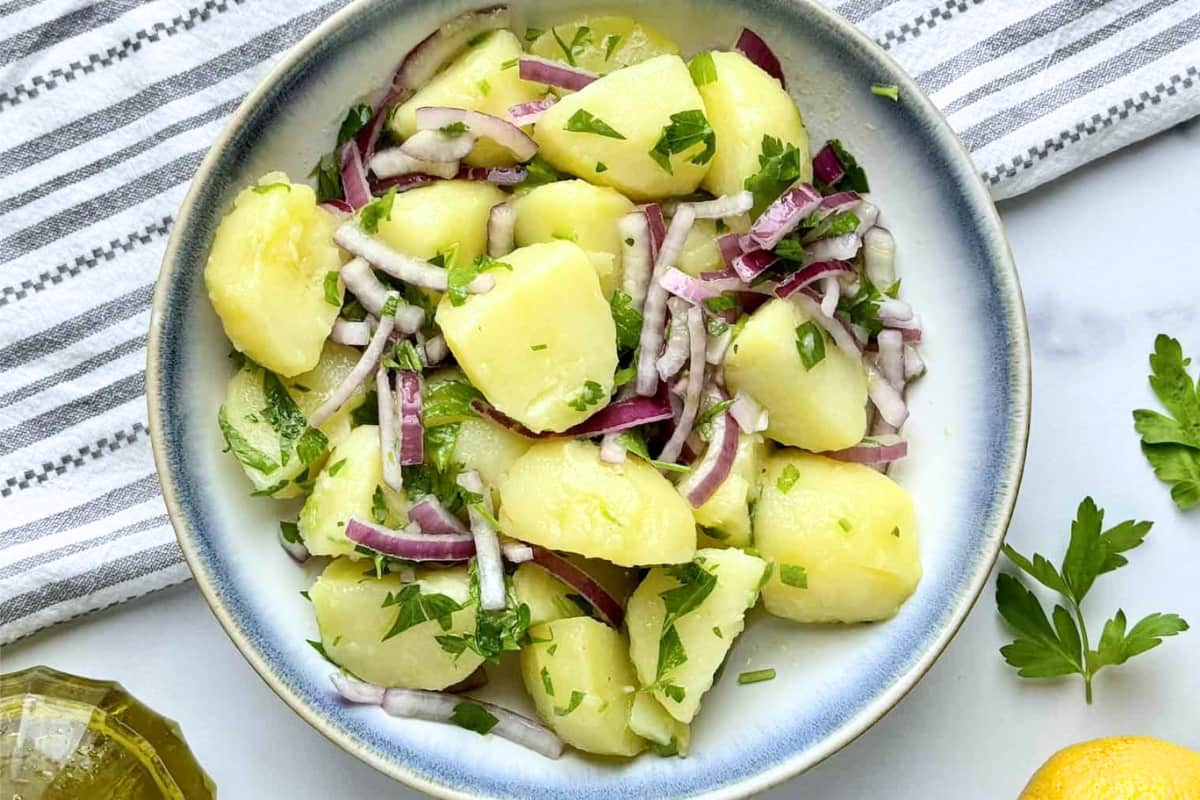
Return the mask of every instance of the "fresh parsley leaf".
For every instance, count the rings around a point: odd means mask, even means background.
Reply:
[[[797,327],[795,331],[797,349],[801,361],[806,371],[810,370],[823,361],[826,355],[825,337],[824,332],[814,321],[810,320]]]
[[[795,465],[790,463],[785,466],[776,482],[776,486],[779,491],[783,493],[789,492],[799,479],[800,475],[798,470]]]
[[[332,659],[328,654],[322,642],[317,640],[306,640],[307,645],[308,644],[327,661],[334,663]]]
[[[494,259],[485,254],[481,254],[468,264],[456,264],[449,269],[447,294],[453,306],[462,306],[469,297],[468,286],[483,272],[502,268],[511,271],[513,267],[505,262]]]
[[[848,519],[844,518],[839,518],[837,522],[840,528],[845,532],[849,532],[853,529],[852,523]]]
[[[553,166],[540,155],[536,155],[526,165],[526,178],[521,182],[520,187],[525,188],[531,188],[560,180],[562,176]]]
[[[851,297],[843,293],[839,300],[838,310],[850,324],[858,326],[866,330],[871,335],[877,334],[882,330],[883,326],[878,314],[879,307],[883,297],[865,273],[859,276],[857,291]]]
[[[281,535],[284,541],[293,544],[304,544],[299,533],[298,524],[294,522],[286,521],[280,521],[280,527]]]
[[[371,515],[375,522],[382,525],[386,521],[388,513],[388,508],[382,487],[377,484],[372,496],[372,500]]]
[[[696,145],[703,144],[704,149],[691,157],[690,162],[697,165],[707,164],[716,153],[716,135],[702,110],[689,110],[672,114],[668,125],[664,127],[659,139],[649,153],[652,159],[667,173],[674,174],[670,161],[672,155],[683,153]]]
[[[783,584],[795,588],[806,589],[808,588],[806,571],[803,567],[789,564],[779,564],[780,580]]]
[[[732,406],[734,400],[731,398],[711,403],[703,408],[696,418],[695,427],[698,433],[704,441],[710,441],[712,434],[712,421],[725,412]]]
[[[1200,456],[1194,449],[1177,445],[1150,445],[1143,443],[1141,449],[1159,479],[1170,486],[1171,497],[1179,508],[1186,510],[1200,503]]]
[[[1088,497],[1079,506],[1063,561],[1057,570],[1049,560],[1037,553],[1030,560],[1006,544],[1003,551],[1020,570],[1063,597],[1065,605],[1056,605],[1048,618],[1037,596],[1015,575],[1002,573],[997,577],[996,598],[999,613],[1018,635],[1014,641],[1000,649],[1005,659],[1023,677],[1049,677],[1078,674],[1084,679],[1086,701],[1091,703],[1093,678],[1102,667],[1117,665],[1160,644],[1162,639],[1185,631],[1188,624],[1175,614],[1150,614],[1126,633],[1127,620],[1122,609],[1106,622],[1096,649],[1091,649],[1081,604],[1097,577],[1127,564],[1127,559],[1121,554],[1141,545],[1152,523],[1129,520],[1103,530],[1103,511]]]
[[[664,571],[678,582],[678,586],[660,593],[664,603],[665,613],[663,625],[664,629],[673,626],[676,620],[699,607],[714,589],[717,582],[716,575],[708,571],[696,560],[682,564],[664,567]]]
[[[687,661],[687,655],[677,631],[673,624],[663,630],[660,640],[656,671],[656,681],[661,681],[664,676]]]
[[[329,467],[327,471],[330,476],[336,476],[345,466],[347,462],[347,458],[343,458]]]
[[[614,291],[610,301],[610,307],[616,330],[616,338],[618,346],[629,349],[635,349],[639,345],[643,320],[642,314],[634,307],[631,296],[619,289]]]
[[[453,712],[449,719],[450,723],[485,736],[500,721],[480,704],[464,700],[455,705]]]
[[[377,394],[374,389],[369,389],[366,394],[363,403],[351,411],[351,423],[352,427],[368,424],[378,424],[378,403]]]
[[[876,84],[872,83],[871,88],[872,94],[890,99],[896,103],[899,99],[899,88],[894,84]]]
[[[655,460],[650,457],[647,444],[641,432],[636,429],[630,428],[618,434],[616,441],[629,452],[641,458],[654,467],[661,470],[683,473],[690,472],[690,467],[683,465]]]
[[[594,169],[595,173],[602,173],[608,170],[607,165],[602,162],[597,162]]]
[[[1150,357],[1150,384],[1156,396],[1171,416],[1167,416],[1152,410],[1140,409],[1133,412],[1135,428],[1142,438],[1142,449],[1158,477],[1171,485],[1172,497],[1180,508],[1189,508],[1200,500],[1200,394],[1187,369],[1192,360],[1184,357],[1180,341],[1160,333],[1156,338],[1154,352]]]
[[[570,46],[563,40],[555,28],[551,28],[552,36],[562,51],[567,62],[572,66],[576,66],[576,57],[591,40],[591,30],[586,26],[581,26],[576,30]]]
[[[448,596],[438,593],[425,594],[421,592],[420,584],[408,584],[395,593],[389,592],[382,603],[383,608],[397,606],[397,615],[392,625],[383,637],[383,642],[414,626],[430,620],[436,620],[444,631],[450,630],[451,616],[463,606]]]
[[[290,184],[283,182],[276,182],[268,184],[253,186],[253,192],[259,194],[265,194],[280,188],[290,191]]]
[[[848,189],[861,193],[866,193],[870,191],[869,183],[865,171],[858,163],[856,158],[846,150],[839,140],[834,139],[827,141],[842,165],[845,173],[844,177],[838,182],[839,188]]]
[[[536,344],[530,345],[530,350],[533,352],[539,352],[548,349],[548,345],[544,344]]]
[[[339,129],[337,140],[338,147],[342,145],[358,134],[363,128],[369,124],[375,113],[370,105],[360,103],[353,106],[349,109]]]
[[[700,525],[699,528],[704,535],[719,541],[724,541],[730,539],[730,534],[718,528],[714,527]]]
[[[289,482],[286,478],[274,484],[255,491],[251,492],[251,496],[258,497],[263,496],[268,497],[272,496],[288,487]]]
[[[393,205],[396,194],[396,187],[392,187],[381,197],[377,197],[359,210],[359,223],[363,230],[369,233],[377,233],[379,224],[382,220],[390,220]]]
[[[533,27],[528,27],[524,35],[524,37],[526,42],[532,42],[544,34],[544,30]]]
[[[579,394],[573,400],[568,401],[568,405],[572,408],[578,411],[586,411],[589,407],[598,404],[607,398],[603,388],[599,383],[590,380],[586,381]]]
[[[470,583],[470,597],[476,609],[475,629],[469,641],[470,648],[483,658],[497,663],[502,652],[517,651],[526,641],[532,614],[528,605],[518,601],[510,578],[506,578],[506,604],[504,609],[493,611],[484,610],[480,601],[479,579],[476,560],[472,559],[469,569]]]
[[[476,84],[481,94],[485,97],[490,94],[491,88],[491,84],[485,79],[481,79]]]
[[[458,136],[468,132],[469,128],[465,122],[459,120],[441,127],[437,130],[442,133],[448,136]]]
[[[670,683],[666,683],[661,685],[662,692],[670,699],[677,703],[682,703],[686,696],[686,690],[682,687],[678,685]]]
[[[713,313],[721,313],[735,310],[737,307],[737,301],[731,296],[723,294],[715,297],[705,299],[704,304],[707,310]]]
[[[404,339],[394,348],[393,357],[394,367],[407,371],[421,372],[424,367],[412,341],[408,339]]]
[[[719,317],[711,317],[706,320],[705,324],[708,333],[714,337],[723,335],[730,328],[729,324]]]
[[[739,685],[744,685],[773,680],[776,676],[776,670],[772,668],[757,670],[740,673],[737,681]]]
[[[688,66],[693,83],[698,87],[718,80],[716,66],[711,52],[703,52],[693,57]]]
[[[582,702],[587,697],[585,693],[574,689],[571,693],[568,703],[566,707],[554,707],[554,715],[558,717],[566,716],[573,712]]]
[[[317,182],[316,197],[318,204],[343,197],[339,160],[336,153],[327,153],[321,157],[310,172],[308,177],[315,178]]]
[[[571,132],[586,133],[622,140],[627,137],[614,129],[605,122],[581,107],[566,122],[564,130]]]
[[[325,451],[328,445],[328,439],[324,433],[314,428],[307,428],[296,443],[296,452],[302,464],[307,465],[311,464],[319,458]]]
[[[279,468],[279,464],[266,454],[254,446],[235,428],[229,423],[225,407],[219,409],[218,422],[228,448],[241,463],[263,473],[270,473]]]
[[[752,218],[756,218],[793,183],[800,178],[802,155],[792,143],[784,144],[779,138],[763,135],[759,160],[759,172],[746,178],[743,186],[754,194],[754,203],[751,213]]]
[[[854,211],[844,211],[829,215],[818,221],[802,238],[801,243],[809,243],[824,238],[833,237],[855,232],[859,226],[861,220]]]
[[[778,256],[789,261],[803,262],[805,258],[805,251],[803,245],[799,240],[791,238],[783,238],[775,248],[773,252]]]
[[[471,404],[484,398],[482,394],[472,385],[464,380],[448,379],[429,383],[425,385],[421,415],[423,424],[428,428],[435,427],[478,417]]]
[[[262,386],[266,405],[260,412],[261,417],[269,424],[279,437],[280,441],[281,464],[285,466],[289,462],[293,445],[307,426],[307,418],[291,396],[278,376],[272,372],[264,369]]]
[[[555,696],[555,692],[551,676],[547,667],[543,666],[540,673],[543,687],[546,694],[551,697]]]
[[[636,368],[632,365],[618,370],[614,375],[614,387],[620,387],[625,385],[632,381],[636,375]]]
[[[325,301],[329,304],[339,308],[342,306],[342,293],[339,278],[339,273],[335,270],[326,272],[323,283],[324,297]]]
[[[451,423],[424,429],[424,451],[427,462],[433,465],[438,471],[445,471],[449,467],[457,441],[460,428],[460,423]]]
[[[610,60],[615,50],[622,38],[622,36],[618,34],[610,34],[605,38],[604,43],[605,55],[604,60],[606,61]]]

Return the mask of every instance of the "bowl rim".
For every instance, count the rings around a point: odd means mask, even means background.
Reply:
[[[889,77],[898,84],[906,103],[916,103],[954,159],[971,165],[965,188],[976,195],[981,227],[995,235],[992,269],[1011,291],[1012,337],[1010,355],[1013,379],[1013,432],[1004,473],[998,487],[992,547],[976,564],[960,592],[960,601],[943,628],[909,669],[826,739],[742,780],[702,793],[707,799],[732,800],[763,792],[807,771],[853,742],[896,706],[928,672],[949,645],[977,603],[997,559],[1012,518],[1026,463],[1031,413],[1031,356],[1027,315],[1014,259],[996,207],[965,146],[927,94],[892,56],[846,18],[814,0],[782,0],[820,18],[836,35],[870,52],[889,67]],[[178,272],[182,230],[189,224],[195,204],[223,151],[252,110],[267,97],[274,85],[309,57],[316,44],[381,0],[356,0],[333,13],[288,50],[243,99],[209,149],[191,181],[167,243],[153,295],[149,327],[146,376],[150,434],[155,464],[170,522],[190,570],[208,606],[231,641],[271,690],[308,724],[346,752],[401,783],[435,797],[457,800],[474,800],[479,796],[429,779],[406,766],[359,744],[280,681],[265,656],[256,650],[236,622],[228,605],[216,592],[206,566],[193,543],[194,534],[184,513],[168,455],[164,430],[162,360],[164,317],[170,287]]]

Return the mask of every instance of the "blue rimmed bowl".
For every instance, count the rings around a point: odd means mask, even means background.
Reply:
[[[184,554],[216,617],[253,667],[294,710],[331,740],[376,768],[431,795],[460,798],[733,798],[761,791],[802,771],[844,746],[887,712],[924,674],[955,633],[978,596],[999,549],[1015,501],[1026,447],[1030,396],[1027,328],[1017,277],[997,214],[964,149],[929,100],[881,50],[841,18],[808,0],[661,0],[657,3],[513,0],[517,25],[544,26],[586,11],[627,14],[651,23],[679,42],[685,52],[727,46],[742,25],[759,30],[779,54],[814,141],[839,136],[869,169],[875,197],[898,241],[898,264],[906,292],[924,317],[929,374],[911,391],[910,457],[891,473],[915,497],[925,579],[897,617],[883,624],[839,627],[798,626],[762,615],[755,618],[734,648],[726,677],[706,696],[688,759],[645,757],[623,764],[570,754],[556,762],[529,755],[506,741],[435,724],[390,718],[377,709],[345,706],[330,691],[329,666],[304,642],[317,636],[310,606],[297,595],[315,577],[317,566],[298,569],[278,551],[275,533],[281,509],[251,498],[239,469],[224,455],[215,417],[229,373],[227,341],[205,295],[202,274],[213,232],[238,189],[271,169],[302,177],[331,143],[345,108],[355,99],[385,84],[399,56],[444,20],[474,5],[460,0],[360,0],[336,14],[300,43],[243,103],[199,169],[173,230],[155,295],[150,335],[148,392],[153,443],[164,496]],[[529,710],[515,683],[499,679],[487,690],[500,702]],[[729,676],[763,666],[778,670],[774,682],[739,687]],[[897,83],[902,99],[898,104],[870,94],[871,83]]]

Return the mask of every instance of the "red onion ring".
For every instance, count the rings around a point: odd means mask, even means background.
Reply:
[[[504,609],[507,604],[507,593],[498,535],[489,518],[493,508],[491,494],[484,485],[477,471],[469,470],[458,475],[457,482],[460,487],[482,497],[480,504],[472,503],[467,506],[474,546],[478,573],[481,607],[485,610],[495,611]],[[488,513],[484,515],[479,508],[481,504]]]
[[[511,27],[511,17],[507,6],[499,5],[465,13],[447,22],[415,46],[405,57],[394,76],[392,86],[394,91],[415,90],[423,86],[451,59],[473,39],[491,31]]]
[[[851,447],[842,450],[825,452],[823,455],[837,460],[870,465],[888,463],[905,458],[908,453],[908,442],[897,435],[890,434],[873,437]]]
[[[729,475],[736,456],[738,443],[738,426],[726,410],[712,419],[712,437],[699,462],[694,464],[691,472],[680,485],[680,491],[694,508],[698,508],[708,501]],[[710,402],[721,402],[724,398],[723,392],[710,392]]]
[[[694,278],[675,267],[669,267],[659,279],[659,285],[669,293],[684,300],[693,305],[697,305],[708,299],[721,295],[721,289],[717,289],[705,283]]]
[[[691,432],[698,414],[706,364],[706,334],[703,313],[699,307],[691,306],[687,313],[687,321],[691,352],[687,393],[685,394],[683,409],[674,431],[658,456],[659,461],[673,462],[677,460],[688,436]]]
[[[778,58],[762,38],[753,31],[747,28],[743,28],[734,46],[735,50],[739,51],[753,63],[769,75],[779,80],[782,88],[786,89],[785,78]]]
[[[742,191],[731,195],[724,195],[713,200],[687,203],[692,209],[697,219],[717,219],[729,217],[749,212],[753,207],[754,200],[753,195],[750,191]]]
[[[732,268],[744,282],[750,283],[768,268],[779,260],[777,256],[769,250],[763,249],[758,249],[736,255],[731,264]]]
[[[855,266],[849,261],[826,261],[811,264],[796,272],[776,287],[774,292],[778,297],[785,298],[825,277],[853,274]]]
[[[340,199],[331,199],[320,204],[320,207],[329,212],[339,216],[345,216],[353,213],[354,209],[351,205],[344,200]]]
[[[345,250],[366,260],[375,267],[404,282],[438,291],[446,291],[448,284],[448,270],[394,250],[384,243],[366,233],[353,223],[345,223],[334,232],[334,241]],[[484,274],[475,278],[467,287],[469,292],[482,293],[490,290],[495,285],[492,276]]]
[[[399,150],[420,162],[432,162],[436,163],[457,162],[466,157],[474,146],[476,139],[475,135],[469,132],[458,134],[450,134],[437,130],[418,130],[401,144]]]
[[[548,109],[557,102],[557,98],[550,96],[514,105],[508,109],[509,120],[518,127],[535,124]]]
[[[520,161],[528,161],[536,154],[538,147],[535,141],[516,126],[507,120],[488,114],[468,109],[445,107],[423,107],[416,110],[416,124],[419,129],[439,129],[458,122],[464,123],[470,132],[476,136],[490,139],[499,145],[507,149]]]
[[[834,186],[844,178],[846,170],[831,145],[827,143],[813,158],[812,163],[814,177],[828,186]]]
[[[400,148],[390,148],[376,153],[369,162],[370,170],[379,178],[389,178],[402,175],[418,174],[447,179],[455,177],[459,168],[458,160],[440,161],[421,160]]]
[[[353,516],[346,522],[345,535],[349,540],[370,550],[390,556],[415,561],[464,561],[475,555],[475,543],[471,536],[455,534],[433,535],[407,530],[393,530]]]
[[[879,412],[883,420],[897,429],[901,427],[909,415],[903,397],[891,383],[872,367],[868,366],[868,397]]]
[[[399,373],[399,383],[398,387],[400,419],[400,453],[399,463],[406,466],[422,464],[424,460],[423,439],[423,429],[421,421],[422,398],[419,372],[404,370]]]
[[[370,323],[366,321],[350,321],[338,318],[335,322],[329,338],[333,342],[345,345],[363,347],[370,343],[371,331]]]
[[[340,170],[344,196],[348,204],[355,209],[361,208],[372,200],[371,190],[367,180],[365,167],[356,141],[351,139],[343,145],[340,155]]]
[[[380,367],[376,373],[376,389],[378,408],[378,423],[383,474],[384,482],[395,491],[403,491],[403,477],[401,466],[400,442],[397,433],[395,406],[395,396],[390,375],[386,368]]]
[[[512,167],[461,167],[455,177],[460,180],[469,180],[483,182],[489,182],[497,185],[510,186],[522,183],[529,176],[526,167],[514,166]]]
[[[694,221],[694,214],[688,206],[682,206],[677,211],[671,222],[658,253],[644,308],[635,389],[641,396],[649,396],[655,393],[659,377],[656,368],[656,361],[662,345],[667,293],[657,281],[668,268],[675,265]],[[655,223],[648,210],[648,220],[653,233]],[[655,209],[661,217],[661,209],[656,205],[646,207]]]
[[[352,370],[321,405],[309,417],[309,425],[317,428],[342,407],[353,393],[368,377],[376,369],[394,326],[394,318],[390,315],[385,315],[380,320],[379,324],[371,341]],[[391,293],[399,300],[398,294]]]
[[[622,254],[622,288],[631,298],[633,308],[641,312],[649,286],[653,265],[649,223],[645,212],[636,212],[625,215],[618,220],[618,230],[623,243]]]
[[[583,88],[596,80],[598,76],[592,72],[558,62],[534,56],[522,56],[518,63],[519,77],[524,80],[574,91]]]
[[[666,224],[661,205],[653,203],[645,205],[642,210],[646,218],[649,227],[651,248],[651,259],[656,262],[666,235]]]
[[[687,323],[687,311],[689,307],[686,301],[677,297],[673,297],[668,300],[668,308],[670,312],[670,321],[662,354],[655,364],[660,379],[666,381],[677,375],[688,361],[690,354],[690,341]]]
[[[729,413],[743,432],[750,434],[765,431],[769,425],[769,418],[767,410],[763,407],[751,396],[738,392],[735,396],[733,404],[729,407]]]
[[[574,590],[590,604],[604,622],[615,628],[619,628],[623,620],[624,610],[621,605],[600,583],[574,564],[558,554],[539,545],[531,545],[534,553],[533,562]]]
[[[470,532],[464,524],[444,507],[436,497],[426,496],[410,507],[408,514],[411,521],[415,523],[423,534],[430,535],[452,535],[469,536]]]
[[[822,200],[821,194],[808,184],[800,184],[789,189],[767,207],[754,222],[747,236],[749,240],[762,249],[771,250],[788,234],[797,228],[802,221],[818,208]]]
[[[734,260],[743,254],[739,241],[738,235],[733,233],[728,233],[717,238],[717,244],[720,251],[727,270],[732,270],[734,266]]]

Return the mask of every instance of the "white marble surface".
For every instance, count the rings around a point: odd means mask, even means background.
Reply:
[[[1133,553],[1130,567],[1100,580],[1087,601],[1094,630],[1120,605],[1132,619],[1152,611],[1177,611],[1198,628],[1097,679],[1095,705],[1086,706],[1079,681],[1032,682],[1018,679],[996,652],[1006,640],[989,587],[953,644],[914,691],[887,717],[840,754],[765,796],[778,799],[795,797],[988,800],[1015,797],[1029,774],[1056,749],[1074,741],[1105,735],[1136,733],[1160,736],[1200,750],[1200,517],[1178,513],[1139,453],[1129,411],[1153,404],[1146,381],[1147,357],[1156,332],[1169,332],[1200,356],[1200,123],[1193,121],[1000,207],[1024,283],[1033,339],[1034,401],[1030,456],[1009,540],[1019,549],[1059,557],[1076,504],[1090,493],[1114,520],[1135,517],[1157,522],[1145,546]],[[54,629],[5,649],[1,670],[8,671],[39,663],[90,676],[118,679],[145,702],[176,719],[225,798],[413,798],[418,796],[340,751],[295,716],[246,665],[190,584]]]

